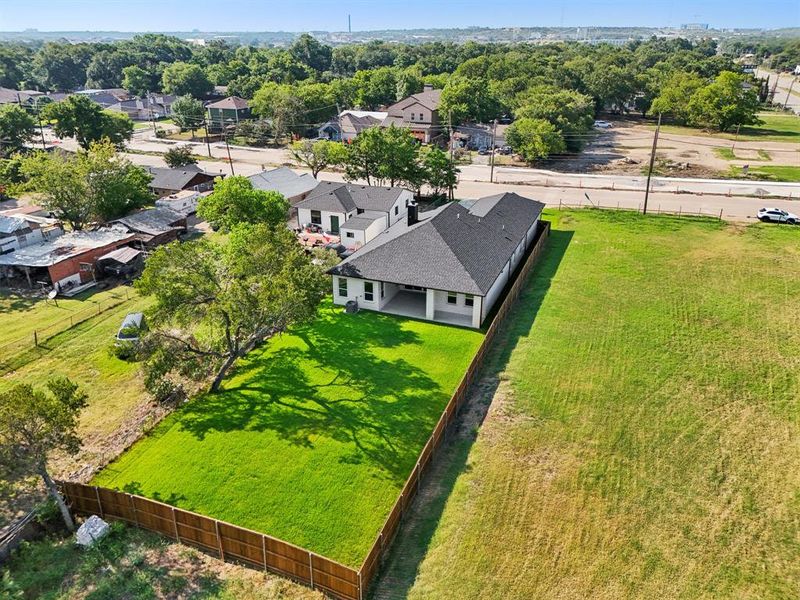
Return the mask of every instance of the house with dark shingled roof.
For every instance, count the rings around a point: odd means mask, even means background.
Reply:
[[[361,308],[475,328],[479,328],[499,298],[535,238],[544,204],[514,193],[504,193],[475,200],[450,203],[431,211],[419,213],[415,204],[410,205],[406,219],[397,222],[329,271],[332,276],[334,303],[342,305],[355,300]]]

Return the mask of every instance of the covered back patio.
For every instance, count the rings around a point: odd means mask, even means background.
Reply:
[[[401,289],[387,302],[382,306],[381,311],[392,314],[426,320],[430,320],[447,324],[468,327],[473,327],[472,316],[444,310],[437,310],[434,300],[434,290],[424,290],[418,291]]]

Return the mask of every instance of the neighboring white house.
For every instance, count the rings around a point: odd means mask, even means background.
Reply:
[[[30,245],[51,239],[63,233],[61,225],[56,219],[26,214],[2,214],[0,218],[0,254],[7,254]]]
[[[505,193],[476,200],[448,204],[426,213],[418,213],[416,205],[412,204],[405,219],[399,221],[331,270],[334,302],[341,305],[354,300],[362,308],[475,328],[479,328],[495,304],[535,238],[543,204],[514,193]]]
[[[340,236],[343,244],[348,247],[359,247],[367,243],[377,235],[405,217],[408,207],[413,201],[413,192],[399,187],[382,187],[323,181],[302,201],[296,204],[299,225],[314,224],[321,226],[324,231]]]

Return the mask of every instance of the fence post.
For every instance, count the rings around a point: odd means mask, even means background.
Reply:
[[[310,577],[310,585],[313,590],[314,588],[313,564],[313,557],[311,552],[308,552],[309,561]]]
[[[217,538],[219,549],[220,554],[220,558],[223,562],[225,560],[223,544],[219,529],[219,521],[215,519],[215,530]]]
[[[359,571],[358,574],[359,597],[359,600],[363,600],[363,588],[361,571]]]
[[[38,346],[38,335],[36,330],[34,330],[33,335],[34,339],[34,343],[37,348]]]
[[[264,569],[266,572],[268,568],[267,565],[267,559],[266,540],[266,536],[262,534],[262,547],[263,555]]]
[[[721,221],[722,220],[723,210],[721,207],[719,215],[719,219],[717,220]]]
[[[129,499],[131,508],[136,526],[139,527],[138,515],[136,510],[135,503],[131,494],[127,494]]]
[[[177,522],[176,518],[175,509],[173,506],[171,512],[172,514],[172,518],[175,531],[176,541],[180,543],[181,541],[179,536]]]
[[[100,498],[99,491],[97,486],[94,486],[98,508],[100,515],[101,518],[104,518],[104,513],[101,500]]]

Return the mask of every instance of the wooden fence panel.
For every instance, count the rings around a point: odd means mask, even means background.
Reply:
[[[360,574],[356,570],[278,539],[146,498],[109,489],[63,481],[59,485],[73,512],[87,515],[96,514],[110,520],[121,520],[175,539],[182,543],[200,548],[225,560],[230,560],[283,575],[322,591],[330,596],[344,600],[363,600]]]

